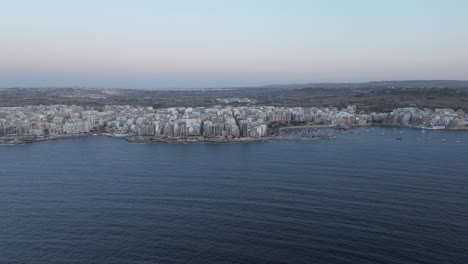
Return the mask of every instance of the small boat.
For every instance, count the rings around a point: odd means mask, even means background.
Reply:
[[[402,140],[402,138],[401,137],[397,137],[396,140]]]

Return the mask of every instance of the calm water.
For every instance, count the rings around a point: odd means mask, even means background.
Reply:
[[[0,146],[0,263],[328,263],[468,263],[468,132],[379,129],[373,128],[338,134],[338,139],[324,142],[279,141],[266,143],[173,145],[155,144],[131,144],[119,139],[100,137],[87,137],[13,146]]]

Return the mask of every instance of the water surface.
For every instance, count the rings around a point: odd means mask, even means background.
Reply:
[[[131,144],[119,139],[102,137],[77,138],[12,146],[0,146],[0,263],[390,263],[468,263],[468,132],[426,131],[406,129],[365,128],[338,133],[335,140],[319,142],[281,141],[239,144]]]

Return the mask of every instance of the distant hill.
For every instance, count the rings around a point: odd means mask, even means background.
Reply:
[[[309,88],[353,88],[357,89],[364,88],[427,88],[468,88],[468,80],[409,80],[405,81],[376,81],[372,82],[350,83],[318,83],[296,84],[276,84],[264,86],[270,88],[286,88],[290,89]]]
[[[100,107],[111,104],[150,106],[157,108],[182,106],[183,107],[211,106],[221,104],[223,99],[236,98],[246,98],[258,105],[287,106],[315,106],[320,107],[333,106],[341,108],[351,105],[356,105],[358,110],[382,112],[387,112],[399,107],[438,108],[447,108],[468,110],[468,81],[434,80],[436,81],[386,81],[359,83],[322,83],[308,84],[274,85],[259,87],[252,87],[213,89],[187,89],[161,90],[86,88],[10,88],[0,89],[0,106],[49,105],[53,104],[80,105],[92,107]],[[238,102],[241,106],[246,104]]]
[[[358,89],[381,88],[389,89],[390,88],[445,88],[468,88],[468,80],[403,80],[399,81],[380,81],[366,82],[332,83],[334,82],[326,83],[309,83],[287,84],[275,84],[259,86],[242,86],[207,88],[157,88],[151,89],[147,88],[143,89],[135,87],[136,88],[121,88],[99,87],[21,87],[0,87],[0,91],[7,89],[58,89],[101,90],[105,89],[107,90],[111,89],[124,90],[144,90],[149,91],[154,90],[177,91],[191,91],[202,90],[206,91],[221,90],[253,89],[264,88],[302,89],[303,88],[347,88]]]

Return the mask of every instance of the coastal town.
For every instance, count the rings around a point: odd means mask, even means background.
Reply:
[[[252,141],[288,137],[285,128],[297,127],[298,128],[317,129],[317,133],[295,134],[305,138],[327,138],[322,128],[338,128],[345,129],[354,127],[375,125],[429,129],[468,129],[468,114],[461,110],[443,109],[434,109],[400,108],[388,113],[367,113],[357,110],[355,105],[340,109],[333,107],[320,108],[316,107],[233,106],[193,107],[176,107],[156,109],[152,107],[110,105],[98,108],[73,105],[33,105],[20,107],[0,107],[0,143],[23,143],[90,134],[125,137],[134,142],[201,142]]]

